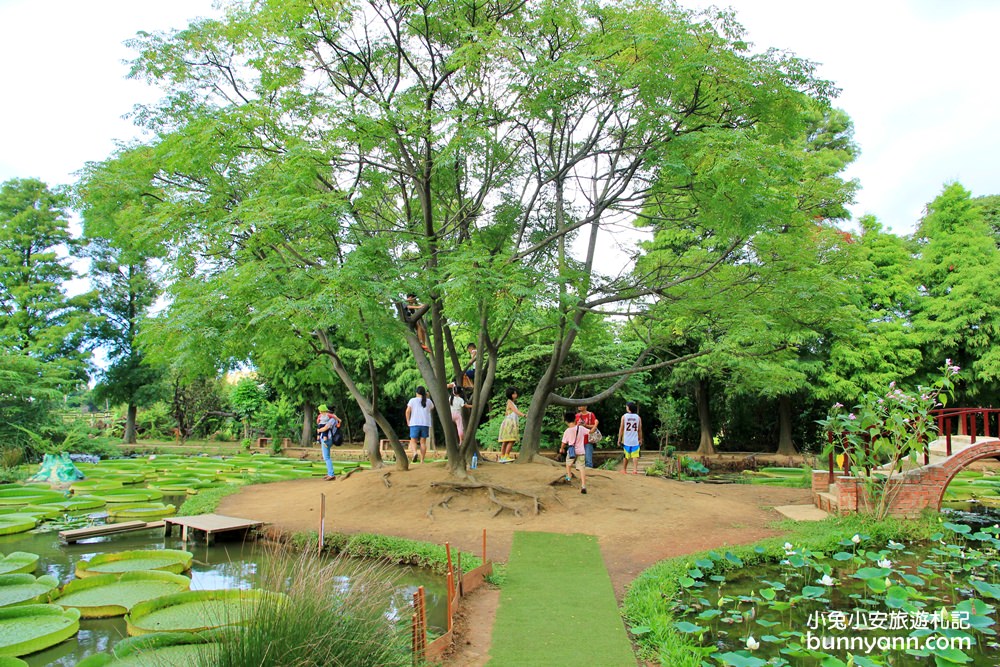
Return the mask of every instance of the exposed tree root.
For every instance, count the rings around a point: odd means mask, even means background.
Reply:
[[[531,499],[533,503],[533,510],[535,515],[539,514],[542,507],[542,503],[537,495],[528,492],[488,483],[471,481],[465,482],[438,481],[431,483],[430,487],[441,487],[461,491],[479,489],[486,489],[491,501],[498,505],[498,509],[493,515],[494,517],[500,514],[504,509],[508,509],[518,517],[522,516],[521,509],[500,500],[497,496],[497,492]]]
[[[509,510],[517,517],[521,517],[522,515],[520,508],[510,504],[505,503],[496,496],[495,490],[489,487],[488,493],[490,500],[498,506],[492,516],[495,518],[497,516],[505,509]]]
[[[448,504],[454,497],[454,495],[449,495],[444,499],[433,504],[427,509],[426,515],[428,518],[434,520],[433,512],[436,507],[440,506],[446,509],[449,509]]]
[[[349,478],[350,476],[362,468],[359,467],[357,468],[353,468],[348,471],[341,476],[340,478],[341,480],[345,480]]]
[[[383,473],[382,478],[383,483],[385,484],[386,488],[391,488],[391,483],[389,480],[389,476],[391,475],[391,471],[386,471],[388,472]]]

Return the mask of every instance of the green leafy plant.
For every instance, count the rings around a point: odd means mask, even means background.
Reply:
[[[953,380],[960,370],[947,359],[942,369],[942,376],[929,387],[919,386],[912,392],[904,391],[891,382],[885,394],[868,393],[862,396],[861,402],[849,411],[840,402],[834,405],[826,419],[818,421],[831,435],[831,442],[824,451],[824,455],[834,452],[842,453],[849,458],[855,473],[863,481],[864,493],[859,495],[859,499],[876,518],[881,519],[888,514],[892,501],[902,487],[898,476],[905,461],[916,462],[936,430],[931,411],[937,407],[946,405],[948,394],[953,386]]]
[[[647,467],[645,472],[646,476],[663,477],[667,475],[667,469],[666,462],[662,459],[657,459],[653,464]]]
[[[680,461],[681,471],[684,474],[694,476],[701,476],[709,474],[709,469],[701,463],[689,457],[682,457]]]

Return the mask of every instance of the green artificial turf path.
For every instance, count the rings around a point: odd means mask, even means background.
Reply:
[[[501,589],[501,598],[493,631],[490,667],[520,667],[534,665],[550,667],[582,667],[598,665],[602,667],[635,667],[636,661],[616,601],[612,585],[601,555],[596,537],[582,534],[557,534],[538,532],[515,532],[505,580]]]

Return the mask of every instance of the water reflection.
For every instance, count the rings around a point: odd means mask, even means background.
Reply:
[[[195,554],[191,573],[193,590],[232,588],[250,589],[259,572],[257,561],[260,548],[251,543],[219,541],[210,547],[203,543],[183,542],[178,536],[164,537],[162,528],[95,538],[70,545],[60,545],[57,532],[31,532],[0,537],[0,552],[24,551],[38,554],[41,558],[35,575],[50,574],[64,585],[74,578],[76,563],[99,554],[138,549],[185,549]],[[108,650],[118,641],[127,636],[125,622],[121,617],[109,619],[82,619],[77,636],[49,649],[23,658],[32,667],[52,665],[70,667],[87,655]],[[399,579],[395,593],[386,603],[386,613],[389,618],[407,621],[412,613],[411,600],[418,586],[424,586],[427,601],[428,625],[440,631],[445,624],[445,580],[415,567],[390,567],[392,577]],[[349,577],[339,577],[333,594],[347,589],[350,584]]]

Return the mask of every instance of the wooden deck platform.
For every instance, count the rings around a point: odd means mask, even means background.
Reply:
[[[84,539],[121,533],[164,527],[164,521],[148,522],[138,520],[61,531],[57,534],[64,543],[71,544]]]
[[[170,536],[174,524],[182,528],[182,540],[188,540],[189,530],[203,531],[206,535],[206,543],[211,544],[214,540],[214,535],[218,533],[242,530],[244,531],[262,526],[265,522],[214,514],[204,514],[195,516],[171,517],[164,519],[165,536]]]

